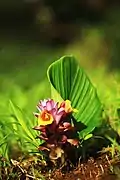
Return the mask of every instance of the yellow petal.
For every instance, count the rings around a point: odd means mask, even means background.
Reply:
[[[65,103],[65,112],[68,113],[72,112],[71,102],[68,100],[66,100]]]
[[[70,100],[66,100],[65,103],[65,112],[68,113],[74,112],[78,112],[78,110],[73,108],[72,109],[71,102]]]
[[[38,125],[47,125],[52,124],[53,120],[54,120],[52,115],[48,112],[46,111],[41,111],[43,112],[39,115],[38,120]]]
[[[74,108],[73,111],[75,113],[79,112],[78,111],[78,110]]]

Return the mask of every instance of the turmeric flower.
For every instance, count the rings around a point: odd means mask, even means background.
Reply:
[[[39,111],[39,113],[34,113],[35,115],[38,119],[38,125],[48,125],[53,123],[53,121],[57,124],[58,124],[61,118],[65,113],[65,111],[63,107],[58,108],[58,103],[53,101],[52,99],[47,99],[49,100],[40,101],[38,105],[37,106],[37,107]]]
[[[40,113],[35,113],[35,115],[38,119],[38,125],[48,125],[53,123],[53,120],[57,125],[63,116],[64,118],[66,115],[76,111],[76,110],[71,107],[71,102],[69,100],[63,101],[60,105],[60,107],[58,102],[55,102],[51,99],[46,100],[40,101],[38,105],[37,106],[38,109]]]
[[[72,113],[76,111],[76,110],[71,107],[71,102],[68,100],[61,102],[60,104],[51,99],[47,99],[49,100],[44,100],[39,102],[37,106],[37,108],[39,112],[34,114],[38,120],[38,125],[33,129],[40,131],[38,138],[39,138],[45,141],[44,142],[43,145],[39,147],[39,150],[46,150],[50,152],[50,156],[51,155],[52,150],[58,148],[62,150],[65,149],[63,148],[69,144],[70,144],[74,146],[78,146],[79,142],[77,138],[76,140],[76,132],[75,128],[73,124],[71,124]]]

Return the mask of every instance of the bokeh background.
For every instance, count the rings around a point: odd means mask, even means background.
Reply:
[[[108,104],[115,99],[115,95],[119,92],[119,83],[120,77],[119,73],[120,63],[120,0],[63,0],[59,1],[53,0],[23,0],[19,1],[13,0],[1,0],[0,3],[0,114],[7,110],[9,100],[11,100],[21,108],[26,110],[26,112],[31,113],[36,109],[36,104],[40,98],[50,97],[50,90],[46,74],[46,70],[51,63],[64,55],[73,54],[78,60],[90,77],[93,83],[97,87],[99,95],[102,97],[103,102],[107,99]],[[109,98],[111,91],[112,88],[113,98]]]

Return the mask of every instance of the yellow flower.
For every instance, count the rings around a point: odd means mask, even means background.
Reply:
[[[72,109],[71,102],[70,100],[66,100],[65,103],[65,112],[68,113],[74,112],[78,112],[78,110],[73,108]]]
[[[38,117],[38,125],[44,125],[42,126],[52,124],[53,120],[54,120],[53,117],[50,112],[49,112],[45,110],[43,111],[42,111],[40,115]]]

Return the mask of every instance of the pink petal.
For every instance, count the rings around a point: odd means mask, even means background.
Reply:
[[[44,107],[45,105],[46,107],[46,104],[47,100],[45,98],[42,102],[42,100],[40,101],[40,105]]]
[[[51,111],[51,113],[56,123],[57,124],[58,124],[64,113],[64,111],[62,111],[58,113],[57,110],[58,109],[53,108]]]
[[[58,103],[53,101],[52,99],[49,99],[46,103],[47,110],[50,111],[53,109],[56,109],[57,111],[58,107]]]
[[[63,115],[62,113],[60,114],[58,116],[58,114],[54,116],[56,124],[58,125]]]
[[[38,110],[43,110],[41,111],[46,110],[46,104],[47,100],[42,100],[44,101],[40,101],[37,106]]]
[[[57,113],[57,111],[54,107],[50,112],[51,112],[51,113],[54,118]]]
[[[60,103],[56,102],[54,103],[54,107],[57,111],[58,109],[58,104]]]
[[[52,104],[52,102],[51,101],[47,101],[46,103],[46,107],[47,111],[51,111],[53,107]]]
[[[53,109],[54,105],[55,107],[56,101],[55,103],[53,99],[49,99],[49,100]]]
[[[64,110],[60,110],[62,111],[58,111],[56,115],[54,115],[54,118],[56,122],[56,124],[59,124],[60,121],[65,112]]]
[[[37,108],[40,112],[41,111],[46,110],[46,106],[41,106],[43,105],[39,104],[38,103]]]
[[[65,112],[65,110],[62,106],[60,109],[59,107],[58,114],[62,112],[66,113]]]

